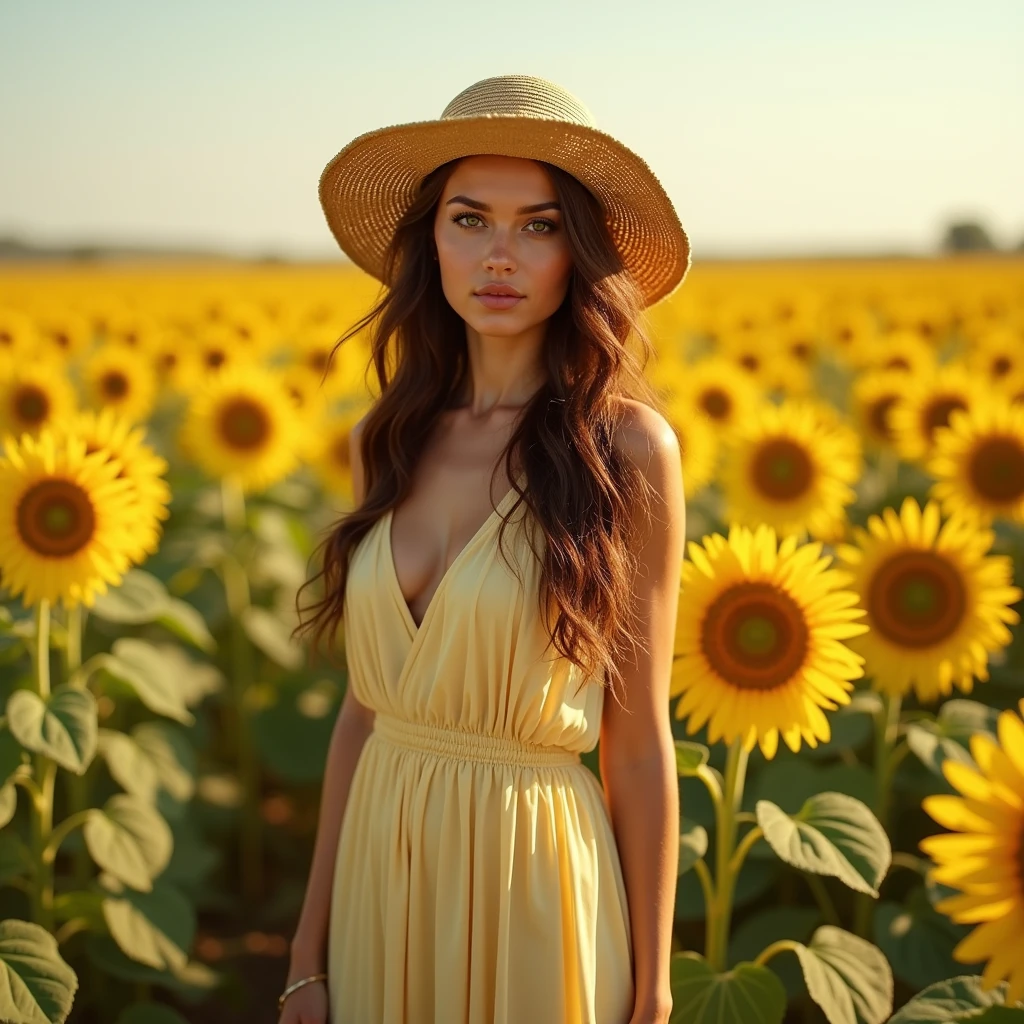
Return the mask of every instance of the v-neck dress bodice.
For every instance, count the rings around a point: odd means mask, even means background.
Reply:
[[[581,671],[549,645],[538,603],[540,566],[527,537],[535,522],[522,502],[505,529],[503,549],[519,578],[498,550],[499,527],[518,494],[509,492],[445,572],[418,628],[401,591],[394,566],[389,512],[380,518],[355,548],[350,561],[344,624],[349,683],[358,701],[375,711],[375,722],[354,770],[339,837],[330,910],[327,965],[331,1024],[627,1024],[633,1008],[632,946],[625,886],[603,788],[579,757],[597,745],[605,690],[593,679],[584,683]],[[539,552],[545,537],[536,527],[532,542]]]

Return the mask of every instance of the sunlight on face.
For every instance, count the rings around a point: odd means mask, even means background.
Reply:
[[[558,308],[566,295],[573,263],[554,186],[546,169],[536,161],[493,155],[465,157],[450,176],[438,204],[434,230],[443,290],[452,308],[480,335],[509,336],[520,334],[547,320]],[[524,296],[506,308],[491,308],[474,293],[492,283],[508,284]],[[520,212],[525,207],[536,208]]]

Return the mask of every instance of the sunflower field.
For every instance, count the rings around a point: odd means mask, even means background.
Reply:
[[[1008,258],[697,264],[677,294],[647,312],[656,357],[646,367],[682,444],[688,532],[670,697],[683,820],[672,978],[678,1024],[828,1024],[1024,1023],[1024,644],[1019,627],[1024,575],[1024,262]],[[366,338],[333,344],[376,298],[377,283],[345,266],[203,265],[9,267],[0,273],[0,1021],[123,1024],[274,1022],[312,851],[324,757],[347,680],[293,639],[296,594],[324,531],[352,504],[348,433],[375,398]]]

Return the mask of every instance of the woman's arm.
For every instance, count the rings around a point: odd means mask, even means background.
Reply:
[[[638,553],[639,566],[634,585],[643,645],[621,668],[624,678],[626,711],[612,698],[604,701],[599,760],[629,901],[634,956],[635,1006],[633,1024],[667,1023],[672,1005],[669,971],[678,867],[679,831],[678,779],[669,710],[669,690],[685,537],[685,513],[680,446],[674,431],[661,415],[642,403],[632,403],[621,432],[621,451],[635,462],[652,487],[650,519],[642,507],[636,510],[636,526],[644,542]]]
[[[373,728],[374,712],[359,703],[349,687],[346,692],[332,734],[326,759],[317,830],[308,883],[296,931],[291,943],[290,967],[286,983],[324,971],[334,870],[341,827],[353,775],[366,739]],[[354,500],[357,507],[364,499],[365,487],[360,448],[363,419],[352,428],[349,442],[353,481]]]

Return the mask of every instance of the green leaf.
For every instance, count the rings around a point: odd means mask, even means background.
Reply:
[[[198,961],[189,961],[185,967],[178,970],[159,970],[133,960],[125,955],[110,936],[93,934],[86,936],[86,951],[90,961],[104,973],[126,981],[147,983],[162,986],[193,1000],[208,994],[218,985],[221,979],[215,971]]]
[[[1024,1009],[1007,1007],[994,1006],[983,1010],[980,1015],[975,1015],[960,1018],[961,1022],[970,1020],[970,1024],[1024,1024]]]
[[[142,799],[148,803],[155,802],[158,785],[155,767],[147,759],[132,737],[115,730],[100,729],[98,739],[98,751],[106,762],[112,777],[125,791]]]
[[[675,739],[676,766],[679,775],[684,777],[695,776],[699,768],[708,762],[710,755],[709,749],[701,744]]]
[[[955,975],[964,968],[953,959],[952,952],[955,945],[969,933],[969,929],[955,924],[932,907],[923,886],[917,886],[908,896],[904,905],[885,901],[877,906],[874,917],[874,940],[891,964],[895,975],[916,991]]]
[[[0,884],[6,884],[15,878],[31,877],[34,872],[34,862],[30,849],[18,835],[0,832]]]
[[[289,670],[296,670],[302,666],[305,656],[304,647],[291,639],[291,630],[285,622],[272,612],[262,607],[250,606],[243,612],[242,625],[251,642],[274,662]]]
[[[670,1024],[719,1024],[723,1022],[749,1024],[782,1024],[786,1007],[786,993],[781,983],[771,970],[746,962],[723,974],[715,974],[703,958],[694,953],[680,953],[671,957],[670,980],[673,1002]]]
[[[878,896],[878,887],[891,862],[891,847],[886,833],[869,809],[859,801],[840,793],[822,793],[809,799],[797,815],[791,816],[769,801],[759,801],[756,806],[757,819],[767,842],[783,861],[802,870],[838,878],[854,890]]]
[[[891,969],[883,954],[871,943],[835,927],[826,925],[818,929],[807,946],[800,945],[795,951],[800,962],[808,992],[824,1013],[830,1024],[884,1024],[892,1010],[894,986]]]
[[[189,725],[194,724],[195,718],[187,708],[181,690],[161,651],[148,642],[133,638],[121,638],[114,642],[110,655],[98,655],[97,659],[105,671],[133,689],[145,706],[157,713]]]
[[[102,809],[92,808],[83,828],[83,833],[89,852],[96,864],[136,890],[147,892],[152,890],[152,881],[164,869],[171,855],[173,842],[171,830],[164,818],[152,807],[137,797],[125,794],[117,794],[110,798]]]
[[[943,779],[942,765],[945,760],[952,760],[969,765],[974,763],[969,751],[970,737],[978,732],[995,736],[998,710],[975,701],[954,699],[943,704],[935,721],[925,720],[913,723],[907,728],[907,741],[911,750],[923,764]]]
[[[168,595],[156,621],[170,632],[206,653],[211,654],[217,650],[217,644],[199,611],[185,601]]]
[[[63,1024],[70,1013],[79,982],[76,973],[61,957],[56,939],[40,925],[10,918],[0,922],[0,1020],[28,1024]]]
[[[743,865],[736,883],[733,901],[734,908],[739,909],[766,893],[777,882],[782,869],[778,859],[758,860],[748,858]],[[678,878],[675,908],[675,919],[680,922],[689,922],[703,920],[706,914],[704,895],[696,873],[691,870]]]
[[[746,961],[753,961],[772,943],[785,939],[805,944],[821,922],[821,912],[815,907],[782,905],[760,910],[747,917],[737,925],[731,934],[728,950],[728,962],[730,966]],[[798,963],[788,957],[772,959],[771,968],[781,980],[790,999],[803,994],[804,986]]]
[[[892,1018],[889,1024],[957,1024],[962,1021],[976,1021],[987,1008],[1004,1005],[1007,986],[1003,983],[989,991],[983,989],[980,976],[961,976],[942,981],[928,987],[913,998]]]
[[[182,969],[188,961],[188,951],[194,939],[196,923],[194,910],[188,900],[175,887],[160,881],[148,892],[139,892],[125,887],[115,878],[103,874],[99,882],[107,893],[102,902],[103,915],[111,935],[124,953],[132,959],[158,969]]]
[[[701,826],[687,820],[683,819],[681,827],[679,854],[679,875],[683,874],[689,870],[701,859],[706,855],[708,848],[708,835],[706,830]]]
[[[13,818],[17,808],[17,792],[14,783],[6,783],[0,787],[0,829],[7,825]]]
[[[174,1009],[168,1005],[151,1002],[144,1002],[131,1005],[117,1018],[116,1024],[188,1024],[187,1020]]]
[[[261,701],[252,715],[253,734],[262,759],[270,771],[284,781],[295,783],[315,782],[322,778],[324,763],[342,695],[341,689],[333,679],[317,678],[308,673],[294,673],[280,679],[265,691],[268,699]],[[250,689],[250,697],[255,696],[255,691]]]
[[[125,574],[120,585],[98,596],[91,611],[98,617],[111,623],[136,625],[155,621],[165,606],[168,596],[163,583],[155,577],[141,569],[133,568]]]
[[[128,736],[115,730],[101,729],[99,733],[99,751],[106,761],[112,777],[128,792],[150,803],[156,802],[158,790],[162,789],[178,802],[183,803],[190,799],[195,789],[195,752],[180,729],[171,723],[162,720],[139,723]]]
[[[1,721],[0,726],[0,785],[6,783],[22,764],[27,763],[28,759],[22,746],[11,732],[6,721]]]
[[[863,765],[832,764],[824,766],[807,762],[803,757],[781,760],[777,757],[754,774],[743,804],[744,809],[753,811],[759,799],[769,800],[791,814],[797,813],[807,800],[823,792],[838,792],[854,798],[870,806],[875,794],[874,775]]]
[[[90,691],[62,685],[55,687],[47,700],[33,691],[25,689],[15,691],[8,700],[6,713],[11,733],[24,748],[48,756],[60,766],[79,775],[83,774],[94,757],[97,743],[97,706],[95,698]]]

